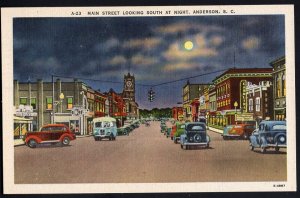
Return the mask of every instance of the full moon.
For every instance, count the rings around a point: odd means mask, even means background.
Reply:
[[[193,42],[190,41],[186,41],[184,44],[184,48],[187,50],[191,50],[193,47]]]

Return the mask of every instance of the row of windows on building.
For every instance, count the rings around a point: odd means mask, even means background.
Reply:
[[[216,93],[218,98],[219,97],[225,95],[226,98],[226,95],[230,93],[230,85],[229,84],[225,84],[223,85],[218,88],[217,87]]]
[[[229,105],[231,101],[230,99],[226,99],[228,100],[224,100],[222,101],[217,103],[217,107],[223,107]]]
[[[46,97],[46,110],[51,110],[53,109],[53,105],[52,101],[53,103],[52,97]],[[65,105],[67,105],[67,109],[71,110],[73,107],[73,97],[66,97],[67,104]],[[30,100],[30,105],[33,107],[34,111],[37,107],[37,99],[35,97],[31,97]],[[27,105],[28,103],[28,99],[30,98],[24,97],[20,97],[20,105]]]

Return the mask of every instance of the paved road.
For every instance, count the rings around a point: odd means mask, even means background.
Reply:
[[[270,150],[265,155],[258,152],[251,152],[248,147],[248,141],[238,140],[228,140],[224,141],[219,134],[209,131],[212,141],[209,149],[204,149],[200,148],[189,150],[182,150],[179,145],[174,144],[171,140],[160,133],[159,122],[153,122],[150,127],[141,126],[140,128],[136,129],[128,136],[118,136],[116,141],[94,141],[93,137],[79,138],[66,147],[56,146],[43,146],[38,148],[32,149],[25,146],[15,147],[15,183],[118,183],[163,182],[194,182],[239,181],[283,181],[287,179],[286,150],[276,153]]]

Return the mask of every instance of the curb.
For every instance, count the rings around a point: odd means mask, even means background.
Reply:
[[[212,131],[216,133],[223,134],[223,131],[222,130],[211,127],[210,126],[208,130]]]

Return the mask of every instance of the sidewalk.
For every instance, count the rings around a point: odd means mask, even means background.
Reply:
[[[208,127],[209,129],[210,130],[217,133],[223,134],[223,130],[217,129],[210,126]]]
[[[14,146],[18,146],[25,145],[25,142],[21,139],[17,139],[15,140],[14,141]]]

